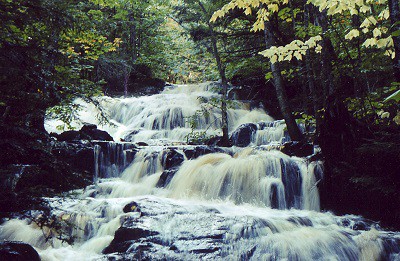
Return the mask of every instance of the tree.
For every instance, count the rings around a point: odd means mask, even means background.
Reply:
[[[183,25],[185,23],[189,23],[189,31],[193,39],[198,42],[202,41],[205,46],[212,54],[215,60],[215,61],[221,82],[221,121],[222,137],[221,144],[229,144],[228,120],[227,107],[227,101],[228,81],[226,75],[226,66],[221,58],[220,51],[218,44],[218,40],[220,40],[215,29],[215,27],[210,21],[211,16],[216,9],[216,3],[199,0],[187,0],[183,3],[190,8],[180,9],[183,12],[177,13],[181,20],[178,22]]]
[[[394,32],[396,25],[392,20],[393,27],[388,22],[389,14],[397,13],[398,5],[385,1],[338,1],[312,0],[308,2],[312,7],[302,2],[283,0],[253,1],[233,0],[214,13],[210,21],[215,21],[219,18],[232,14],[237,9],[241,10],[248,16],[256,15],[252,30],[257,31],[263,30],[272,31],[281,37],[273,44],[267,44],[267,50],[260,53],[269,59],[272,64],[279,63],[279,66],[294,66],[293,58],[301,62],[306,57],[305,65],[307,73],[299,76],[306,78],[314,97],[317,98],[317,88],[311,84],[315,83],[313,69],[316,62],[309,59],[311,55],[316,56],[321,55],[319,84],[326,95],[336,95],[347,90],[337,89],[343,79],[340,75],[346,74],[356,80],[358,86],[370,86],[370,81],[364,72],[371,71],[376,72],[377,62],[385,67],[389,60],[383,56],[396,58],[393,36],[398,34]],[[297,14],[308,16],[307,23],[312,22],[314,27],[301,25],[300,20],[294,21]],[[314,113],[318,119],[319,99],[314,99]],[[286,28],[287,34],[278,28],[284,28],[289,22],[293,25]],[[379,50],[381,52],[371,55],[370,48]],[[285,14],[287,9],[291,14],[289,18]],[[360,23],[352,22],[358,19]],[[393,69],[396,73],[396,65]],[[275,67],[272,71],[278,71]]]

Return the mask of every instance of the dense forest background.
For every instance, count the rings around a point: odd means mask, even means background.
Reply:
[[[217,80],[221,82],[221,107],[224,112],[230,99],[247,100],[262,106],[275,118],[284,118],[291,138],[302,143],[312,142],[320,145],[325,163],[325,178],[321,185],[322,207],[342,213],[360,213],[391,226],[398,226],[400,195],[400,137],[399,133],[400,115],[400,11],[398,0],[354,1],[292,0],[272,1],[239,0],[235,1],[183,0],[168,1],[154,0],[139,1],[133,0],[0,0],[0,75],[1,175],[5,176],[15,171],[16,164],[32,164],[38,167],[31,172],[37,181],[28,180],[15,190],[3,192],[2,204],[12,211],[29,207],[26,202],[15,205],[19,198],[36,193],[41,195],[71,189],[72,184],[84,185],[85,179],[67,168],[51,151],[54,142],[44,130],[44,118],[50,114],[64,121],[67,128],[79,108],[73,101],[78,98],[97,104],[96,97],[104,95],[139,95],[157,93],[168,83],[187,83]],[[306,125],[306,133],[299,132],[298,123]]]

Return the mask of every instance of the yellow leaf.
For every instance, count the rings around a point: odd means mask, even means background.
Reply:
[[[270,58],[270,62],[272,63],[276,63],[277,62],[277,58],[279,58],[275,55],[274,55]]]
[[[358,37],[360,34],[358,30],[356,29],[352,29],[349,33],[345,35],[345,39],[352,40],[354,38]]]
[[[382,35],[381,31],[379,30],[381,29],[375,28],[373,31],[373,36],[376,38]]]
[[[302,56],[300,52],[294,52],[294,56],[299,60],[302,60]]]

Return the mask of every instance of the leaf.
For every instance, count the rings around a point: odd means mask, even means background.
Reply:
[[[392,100],[394,100],[398,102],[400,101],[400,90],[397,90],[396,92],[386,98],[384,101],[385,102]]]
[[[400,30],[397,30],[393,32],[392,33],[391,35],[394,37],[396,37],[400,36]]]
[[[360,34],[358,30],[356,29],[352,29],[349,33],[345,35],[345,39],[352,40],[354,38],[358,37]]]

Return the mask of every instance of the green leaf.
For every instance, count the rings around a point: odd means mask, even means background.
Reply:
[[[394,100],[398,102],[400,101],[400,90],[397,90],[396,92],[389,96],[383,101],[386,102],[390,100]]]
[[[392,36],[395,37],[400,36],[400,30],[395,30],[397,31],[392,32]]]

